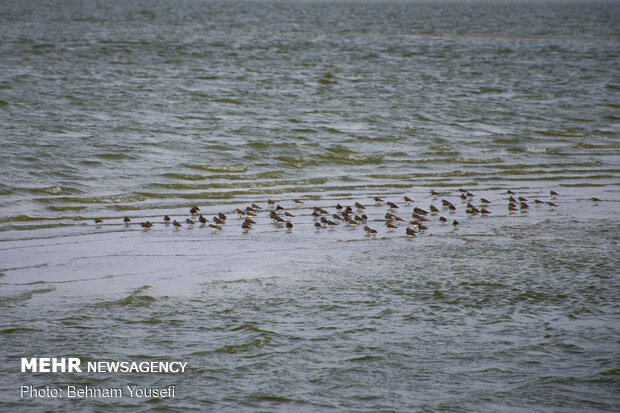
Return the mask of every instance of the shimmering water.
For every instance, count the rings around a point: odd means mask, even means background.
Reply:
[[[207,411],[616,411],[620,409],[620,292],[618,243],[620,226],[620,3],[612,1],[440,1],[281,1],[88,1],[4,1],[0,5],[0,325],[0,411],[116,411],[189,409]],[[20,357],[80,357],[84,360],[187,360],[189,371],[183,375],[18,373]],[[19,384],[56,387],[72,384],[96,387],[176,385],[175,399],[19,399]],[[313,206],[336,213],[335,204],[350,205],[360,201],[377,238],[366,237],[361,226],[314,229]],[[411,221],[413,207],[439,207],[440,214],[428,216],[427,231],[409,240],[405,235],[406,222],[389,232],[384,217],[388,207],[374,204],[376,195],[399,204],[397,215]],[[221,232],[184,224],[194,204],[210,219],[221,211],[229,217]],[[274,225],[266,212],[270,198],[295,215],[291,232]],[[261,206],[254,228],[245,235],[233,210],[255,202]],[[477,207],[483,197],[490,201],[488,216],[467,216],[458,188],[469,190]],[[509,213],[507,188],[528,199],[529,211]],[[163,224],[164,213],[184,223],[178,231]],[[442,198],[455,204],[455,213],[441,208]],[[557,204],[556,209],[534,204],[534,199]],[[146,232],[138,224],[148,219],[155,226]]]

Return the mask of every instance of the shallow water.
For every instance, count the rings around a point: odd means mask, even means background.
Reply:
[[[619,409],[619,233],[620,133],[619,32],[620,7],[617,2],[339,2],[99,2],[87,0],[71,2],[5,2],[0,7],[0,206],[0,344],[5,374],[0,377],[1,411],[149,410],[284,411],[358,411],[614,411]],[[190,368],[184,375],[19,374],[20,357],[81,357],[85,360],[184,360]],[[19,384],[58,386],[74,383],[96,387],[176,385],[176,399],[19,399]],[[374,203],[376,195],[399,204],[397,215],[409,221],[414,205],[426,209],[447,198],[457,209],[429,217],[428,230],[410,240],[405,235],[404,224],[389,232],[384,217],[388,207]],[[361,202],[378,237],[366,237],[361,227],[315,230],[311,209],[317,205],[335,213],[335,206]],[[217,234],[204,227],[174,229],[161,221],[165,213],[184,223],[193,204],[210,219],[221,211],[230,217]],[[269,197],[295,215],[291,232],[272,224],[266,212]],[[467,216],[459,187],[491,202],[489,216]],[[245,235],[233,210],[255,202],[262,206],[255,228]],[[528,199],[529,211],[508,213],[507,188]],[[558,204],[556,209],[534,205],[534,198]],[[138,225],[148,219],[155,225],[147,232]],[[416,201],[407,207],[404,194]]]

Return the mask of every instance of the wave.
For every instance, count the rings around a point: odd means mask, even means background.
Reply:
[[[192,169],[209,171],[212,172],[243,172],[247,171],[247,167],[243,165],[239,164],[226,165],[224,164],[220,165],[212,164],[181,164],[183,167]]]

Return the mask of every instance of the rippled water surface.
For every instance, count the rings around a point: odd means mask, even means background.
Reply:
[[[0,356],[0,411],[116,411],[192,409],[202,411],[620,411],[620,291],[618,242],[620,226],[620,3],[613,1],[343,1],[81,1],[6,1],[0,4]],[[20,374],[20,357],[80,357],[84,360],[187,360],[185,374]],[[56,387],[74,384],[96,387],[176,385],[176,399],[20,399],[21,384]],[[365,224],[315,228],[314,206],[335,215],[338,203],[368,217]],[[210,222],[220,211],[229,217],[220,231],[184,223],[195,204]],[[428,211],[426,229],[410,239],[404,233],[415,206]],[[244,234],[234,209],[260,205],[253,229]],[[272,223],[268,198],[293,215],[291,230]],[[528,207],[509,212],[509,189],[527,200]],[[467,201],[481,209],[485,197],[489,216],[466,214]],[[387,228],[386,211],[405,219],[394,231]],[[182,223],[181,229],[163,223],[165,213]],[[375,202],[375,196],[398,204],[397,211]],[[376,237],[365,236],[364,225],[377,229]],[[454,204],[455,212],[442,206],[442,199]],[[154,225],[147,231],[139,225],[148,220]],[[463,201],[459,188],[473,195]]]

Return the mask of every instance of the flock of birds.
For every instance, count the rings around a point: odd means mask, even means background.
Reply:
[[[456,212],[456,205],[445,199],[441,199],[441,210],[432,204],[428,211],[419,207],[415,206],[411,214],[412,219],[404,219],[396,215],[401,208],[395,202],[387,201],[379,197],[374,198],[376,205],[386,205],[388,209],[384,216],[383,221],[388,231],[395,231],[405,222],[405,235],[410,238],[427,231],[427,224],[432,216],[440,215],[438,219],[441,224],[448,224],[450,220],[454,229],[460,225],[459,221],[455,219],[448,220],[442,213],[452,213]],[[365,212],[366,206],[356,201],[353,206],[343,206],[338,203],[335,207],[335,211],[330,212],[321,207],[313,207],[311,214],[314,220],[314,227],[318,231],[324,228],[334,228],[340,225],[344,225],[353,228],[363,226],[366,235],[370,237],[377,237],[378,230],[369,226],[369,219]],[[166,214],[163,218],[163,223],[177,229],[185,225],[191,228],[197,224],[203,227],[207,227],[214,232],[221,230],[227,223],[227,215],[221,212],[209,219],[202,215],[198,206],[192,206],[189,211],[191,216],[180,222]],[[292,220],[296,216],[270,198],[265,209],[275,226],[284,227],[290,232],[294,227]],[[479,215],[486,216],[492,212],[488,209],[491,202],[484,198],[479,198],[478,207],[472,203],[474,195],[466,189],[459,189],[459,195],[462,201],[466,203],[466,213],[471,216]],[[243,232],[249,232],[256,224],[255,218],[264,209],[255,202],[243,209],[237,208],[233,213],[242,219],[241,228]],[[508,211],[512,214],[519,212],[524,213],[529,209],[528,199],[522,196],[518,196],[511,190],[507,190],[506,195],[508,199]],[[546,205],[553,210],[558,205],[552,201],[542,201],[535,198],[534,203],[539,206]],[[144,230],[148,230],[154,225],[149,221],[139,223]],[[408,206],[414,203],[413,199],[403,195],[402,201]],[[431,189],[430,195],[436,201],[441,194]],[[304,200],[294,199],[293,202],[299,207],[304,204]],[[558,197],[558,193],[550,190],[550,196],[553,201]],[[126,226],[131,225],[131,219],[126,216],[123,220]],[[101,219],[94,219],[95,224],[99,227],[104,223]],[[601,200],[593,196],[592,201],[597,205]]]

